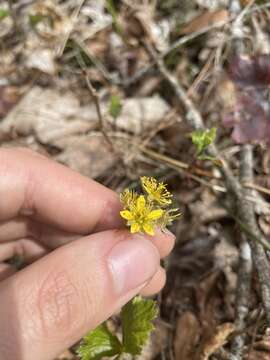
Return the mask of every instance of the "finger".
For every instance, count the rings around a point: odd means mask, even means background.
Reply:
[[[31,239],[22,239],[18,240],[4,243],[0,243],[0,262],[5,261],[12,258],[12,257],[17,256],[22,259],[23,262],[30,263],[40,258],[46,254],[48,250],[44,248],[41,244],[37,243]]]
[[[29,217],[17,217],[19,218],[0,223],[0,243],[4,241],[12,241],[23,238],[32,238],[39,242],[47,248],[53,249],[59,246],[77,239],[81,236],[79,234],[69,233],[30,219]],[[162,258],[168,255],[171,251],[175,243],[175,236],[168,231],[164,232],[160,230],[156,229],[156,232],[154,236],[146,236],[158,249]]]
[[[162,290],[162,289],[165,285],[166,281],[166,274],[165,270],[161,267],[160,266],[156,273],[151,280],[141,291],[141,295],[146,296],[150,296],[155,294]]]
[[[67,231],[85,234],[95,230],[109,229],[120,226],[121,222],[119,216],[120,205],[117,194],[101,185],[81,175],[62,165],[28,151],[13,149],[2,149],[0,151],[0,198],[9,200],[0,202],[0,221],[11,219],[20,214],[25,215],[30,215],[34,218],[43,221]]]
[[[0,243],[3,242],[12,241],[25,237],[31,237],[34,235],[32,223],[33,223],[30,218],[26,217],[18,217],[16,218],[11,220],[0,222]]]
[[[153,241],[152,242],[158,249],[160,253],[161,258],[163,258],[169,255],[169,254],[172,250],[175,244],[175,235],[169,231],[164,232],[159,229],[156,229],[155,234],[154,236],[149,236],[145,235],[149,241]]]
[[[7,242],[17,240],[23,238],[31,238],[36,240],[43,244],[49,248],[55,248],[59,246],[69,242],[77,239],[81,237],[81,234],[70,233],[45,224],[43,224],[30,218],[26,216],[19,216],[17,218],[0,223],[0,242]]]
[[[8,264],[3,263],[1,264],[0,265],[0,281],[1,281],[9,277],[15,273],[16,272],[16,268]]]
[[[94,328],[106,319],[140,291],[156,272],[159,266],[160,257],[156,247],[148,240],[140,236],[133,236],[126,231],[118,230],[102,232],[88,236],[59,248],[11,277],[0,284],[1,301],[0,314],[1,331],[0,344],[0,350],[2,357],[6,360],[17,359],[38,360],[50,360],[64,349],[72,345],[90,329]]]

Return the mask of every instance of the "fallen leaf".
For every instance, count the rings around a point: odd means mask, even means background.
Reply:
[[[208,360],[211,355],[215,353],[218,349],[227,343],[228,339],[229,336],[234,332],[235,328],[234,324],[230,323],[225,323],[221,325],[216,327],[211,336],[211,337],[206,340],[203,344],[198,356],[198,360]]]
[[[158,321],[155,325],[155,331],[153,331],[148,342],[143,350],[142,354],[136,357],[136,360],[151,360],[155,358],[161,353],[163,352],[166,347],[168,343],[168,339],[169,331],[168,326],[164,324],[163,323],[162,321]]]
[[[199,338],[201,330],[200,329],[200,325],[198,320],[195,315],[191,312],[187,311],[177,320],[176,330],[174,340],[174,348],[175,358],[180,360],[181,359],[192,359],[193,354]]]
[[[223,122],[224,126],[233,128],[232,137],[235,142],[240,143],[257,143],[270,141],[270,109],[267,86],[270,84],[270,55],[261,54],[254,56],[239,56],[232,59],[228,71],[228,75],[235,86],[232,99],[231,106],[227,108],[223,117]]]
[[[95,134],[64,137],[55,141],[55,145],[63,150],[59,155],[55,156],[56,160],[64,164],[86,176],[93,178],[103,175],[105,171],[113,167],[117,161],[117,157],[112,152],[110,148],[104,139],[102,133],[95,133]]]
[[[3,121],[1,125],[0,134],[0,138],[12,132],[24,136],[34,134],[41,143],[55,145],[55,141],[69,135],[79,134],[83,134],[88,131],[95,128],[97,124],[97,117],[95,107],[90,105],[81,107],[78,98],[71,92],[64,92],[54,89],[44,89],[40,87],[33,87],[9,113]]]
[[[223,118],[223,123],[225,127],[233,127],[232,137],[235,142],[240,144],[247,143],[270,142],[270,120],[269,116],[270,110],[270,106],[263,93],[255,89],[248,89],[250,90],[240,91],[237,95],[237,102],[233,110],[225,114]]]
[[[267,86],[270,82],[270,54],[259,54],[261,55],[251,56],[244,55],[236,57],[231,60],[229,68],[228,73],[230,77],[237,85],[241,87],[250,86],[256,87],[257,86]]]
[[[16,104],[19,99],[20,95],[18,91],[18,88],[13,86],[0,86],[0,119],[6,116],[6,115],[13,107]]]
[[[228,20],[229,16],[229,14],[227,10],[223,9],[224,10],[210,11],[206,11],[192,19],[192,20],[181,29],[181,34],[190,34],[211,26],[214,26],[220,23],[224,23]]]
[[[270,355],[269,352],[259,351],[253,350],[246,356],[244,356],[244,360],[268,360],[270,359]]]
[[[52,50],[50,49],[35,48],[33,51],[28,51],[29,55],[26,59],[26,67],[30,69],[35,69],[40,71],[41,72],[51,75],[55,75],[57,70],[57,69],[55,61],[55,56]]]
[[[137,134],[142,134],[144,131],[154,127],[164,118],[165,114],[169,111],[169,106],[160,96],[156,95],[152,97],[140,98],[132,98],[126,99],[122,101],[122,106],[121,113],[116,120],[112,119],[111,118],[111,122],[115,124],[118,128]]]

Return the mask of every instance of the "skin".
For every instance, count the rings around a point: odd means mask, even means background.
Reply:
[[[153,237],[135,234],[131,235],[120,219],[119,212],[121,208],[117,194],[101,185],[81,175],[34,152],[24,149],[0,149],[0,296],[1,300],[0,315],[0,348],[1,358],[8,360],[51,360],[65,349],[78,341],[85,333],[105,320],[138,293],[145,295],[151,295],[161,290],[165,283],[165,272],[160,266],[160,259],[168,255],[174,246],[174,236],[169,232],[165,234],[157,231]],[[5,262],[16,254],[21,255],[28,265],[19,272]]]

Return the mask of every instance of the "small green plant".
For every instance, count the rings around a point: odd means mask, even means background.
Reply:
[[[101,325],[94,330],[90,332],[84,337],[82,342],[77,351],[77,353],[82,360],[99,360],[106,356],[117,356],[118,359],[123,358],[127,354],[133,355],[133,356],[141,354],[143,347],[147,341],[151,332],[154,328],[152,322],[157,315],[158,312],[156,302],[152,300],[146,300],[139,296],[137,296],[123,307],[120,315],[122,327],[122,340],[119,340],[117,336],[110,331],[105,323]]]
[[[94,330],[89,332],[83,339],[77,351],[78,356],[83,360],[99,360],[105,357],[115,357],[115,359],[123,359],[127,355],[135,356],[140,355],[154,327],[153,322],[158,313],[157,303],[154,300],[144,299],[140,296],[136,296],[122,308],[120,316],[122,328],[122,338],[121,340],[111,332],[105,322]],[[176,208],[170,208],[172,203],[172,194],[167,190],[167,186],[163,183],[151,177],[141,177],[141,184],[144,194],[138,193],[132,190],[126,189],[121,193],[120,198],[123,205],[123,210],[119,213],[123,218],[127,220],[127,224],[130,228],[131,233],[139,232],[144,232],[150,235],[154,235],[155,226],[165,229],[167,225],[171,224],[174,219],[178,218],[180,214]]]
[[[0,9],[0,21],[1,21],[10,15],[10,12],[8,10],[4,9]]]
[[[120,115],[122,108],[121,98],[117,95],[112,95],[110,101],[109,108],[109,112],[111,116],[115,119]]]
[[[207,155],[206,151],[209,145],[213,143],[216,137],[216,132],[217,130],[214,126],[213,128],[204,130],[205,129],[200,129],[192,132],[191,134],[191,138],[192,142],[196,147],[197,152],[196,154],[198,159],[201,160],[216,160],[216,159],[208,155]]]

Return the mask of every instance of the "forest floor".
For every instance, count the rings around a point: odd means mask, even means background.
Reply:
[[[167,284],[157,298],[161,314],[156,321],[156,330],[140,359],[213,360],[270,359],[270,266],[269,259],[270,237],[270,138],[270,113],[269,96],[270,74],[270,1],[236,0],[218,0],[124,0],[120,1],[90,0],[32,0],[4,1],[0,3],[0,140],[2,146],[26,146],[54,159],[102,183],[118,192],[127,187],[137,187],[141,175],[153,176],[168,184],[183,215],[171,228],[177,238],[175,250],[163,263],[167,271]],[[210,145],[207,155],[199,156],[190,134],[202,127],[218,129],[214,145]],[[75,359],[74,350],[70,349],[58,359]]]

